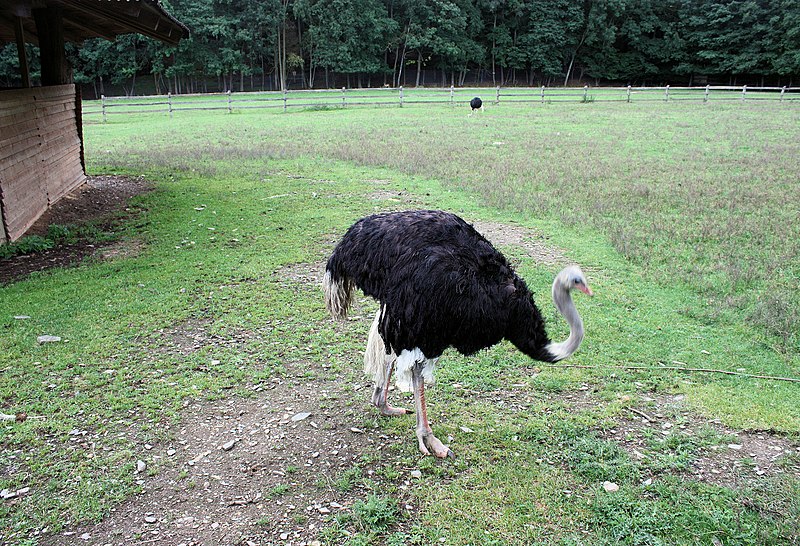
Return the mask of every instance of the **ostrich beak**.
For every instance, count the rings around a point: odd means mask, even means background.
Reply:
[[[589,296],[593,296],[593,293],[591,289],[586,284],[582,284],[577,286],[577,288]]]

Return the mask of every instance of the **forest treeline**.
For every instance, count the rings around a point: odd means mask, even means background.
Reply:
[[[97,97],[111,86],[128,94],[263,90],[293,88],[443,85],[550,85],[610,83],[640,85],[682,84],[791,85],[800,78],[800,0],[162,0],[163,7],[189,28],[191,35],[173,47],[136,35],[122,36],[112,42],[98,38],[69,48],[74,80],[92,89]],[[0,51],[0,86],[20,85],[16,47],[12,44]],[[38,66],[35,47],[28,46],[34,80]]]

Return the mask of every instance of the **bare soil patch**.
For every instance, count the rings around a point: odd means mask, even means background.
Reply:
[[[317,539],[324,520],[352,509],[353,504],[367,495],[356,479],[350,483],[341,477],[351,471],[381,482],[374,465],[364,463],[362,455],[378,451],[381,462],[389,462],[391,444],[408,438],[389,439],[373,427],[357,428],[368,410],[363,403],[348,407],[341,401],[350,396],[367,397],[368,388],[332,380],[306,380],[297,369],[298,377],[275,378],[267,384],[255,387],[253,397],[194,403],[185,409],[181,424],[173,431],[174,440],[162,445],[140,447],[140,456],[146,467],[136,476],[142,487],[141,494],[121,504],[100,524],[73,526],[46,543],[57,545],[86,544],[236,544],[308,544]],[[409,469],[399,469],[408,478]]]
[[[64,197],[44,213],[25,235],[45,235],[50,225],[83,225],[94,222],[104,231],[112,229],[132,197],[151,190],[153,185],[142,177],[110,176],[96,176],[88,178],[86,183]],[[14,257],[0,261],[0,284],[7,284],[25,277],[31,273],[57,267],[68,267],[79,263],[87,257],[102,251],[101,257],[105,259],[135,255],[141,250],[141,242],[122,242],[105,245],[99,245],[90,241],[79,241],[73,244],[63,244],[48,250]]]

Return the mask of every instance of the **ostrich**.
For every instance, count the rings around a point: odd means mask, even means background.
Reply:
[[[479,109],[483,112],[483,105],[482,100],[478,97],[474,97],[474,98],[470,100],[470,103],[471,111],[470,115],[474,114],[475,111]]]
[[[568,357],[578,349],[584,335],[583,324],[571,298],[571,290],[576,288],[591,296],[585,277],[577,266],[567,267],[556,276],[552,289],[554,304],[570,325],[570,335],[564,342],[552,343],[546,333],[543,319],[524,280],[517,276],[504,256],[470,225],[456,215],[443,211],[426,210],[383,213],[365,217],[350,227],[328,260],[323,281],[326,307],[334,318],[345,319],[356,286],[381,304],[371,325],[365,356],[365,372],[374,379],[375,385],[371,402],[386,416],[403,415],[414,411],[391,406],[387,398],[392,372],[396,371],[398,389],[415,393],[416,433],[421,453],[441,458],[454,456],[452,451],[434,436],[427,417],[424,384],[433,382],[433,371],[439,357],[450,346],[466,356],[506,339],[535,360],[554,362]]]

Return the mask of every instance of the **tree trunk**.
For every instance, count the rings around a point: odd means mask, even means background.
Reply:
[[[420,49],[418,52],[417,70],[416,81],[416,87],[419,87],[420,83],[421,75],[422,57],[422,53]]]

